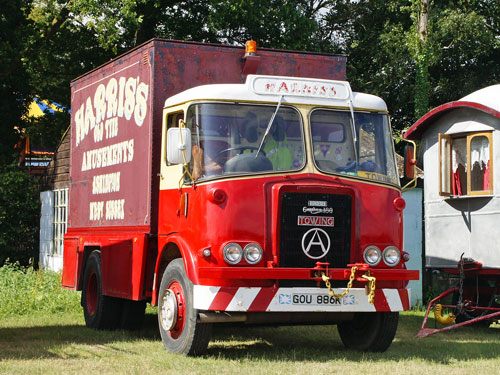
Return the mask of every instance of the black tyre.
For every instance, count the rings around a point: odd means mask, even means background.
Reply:
[[[120,304],[118,299],[111,297],[102,295],[102,281],[101,260],[99,251],[93,251],[88,258],[84,273],[82,296],[82,303],[86,325],[87,327],[96,329],[107,330],[117,329],[120,322]]]
[[[337,325],[339,334],[343,343],[347,348],[365,351],[378,352],[382,352],[386,351],[394,339],[397,329],[399,317],[399,312],[376,312],[372,313],[356,313],[353,321],[340,323]]]
[[[187,355],[199,355],[204,353],[208,345],[210,338],[212,325],[199,323],[197,320],[197,311],[193,307],[193,283],[187,278],[182,259],[174,259],[166,268],[162,278],[159,291],[158,306],[158,317],[159,329],[164,346],[169,352]]]
[[[141,329],[144,319],[146,306],[146,301],[121,300],[121,319],[119,327],[122,329],[132,331]]]

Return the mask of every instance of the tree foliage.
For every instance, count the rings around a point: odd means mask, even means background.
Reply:
[[[0,61],[5,68],[0,74],[0,95],[1,121],[5,134],[0,145],[0,157],[12,156],[14,145],[26,128],[40,127],[34,133],[44,133],[46,121],[25,118],[27,107],[34,96],[52,100],[70,109],[69,81],[118,54],[153,37],[243,45],[247,39],[255,39],[261,47],[345,53],[348,57],[348,77],[354,89],[380,95],[387,101],[394,118],[393,125],[400,130],[415,121],[416,96],[427,96],[429,102],[418,113],[447,101],[454,100],[475,90],[498,81],[500,73],[496,66],[500,56],[500,2],[493,0],[450,0],[446,1],[416,0],[206,0],[105,0],[5,0],[1,12],[0,35]],[[428,20],[425,46],[418,43],[418,7],[424,2],[429,4]],[[55,121],[58,135],[62,134],[70,119],[66,111],[66,120]],[[60,140],[48,137],[54,146]]]
[[[13,261],[18,261],[24,265],[28,265],[30,259],[34,259],[35,263],[38,258],[39,216],[40,207],[38,193],[35,180],[22,169],[15,166],[4,166],[0,168],[0,267],[8,257]]]
[[[10,165],[16,157],[14,147],[24,135],[28,135],[40,145],[55,147],[69,123],[70,81],[115,56],[154,37],[162,38],[243,45],[246,40],[255,39],[261,47],[340,53],[348,55],[347,73],[353,89],[378,95],[385,99],[393,116],[393,126],[397,132],[409,126],[429,109],[500,81],[500,5],[498,0],[250,0],[104,0],[3,0],[0,15],[0,120],[2,131],[0,139],[0,165]],[[17,194],[22,192],[31,197],[29,183],[11,170],[2,176],[2,205],[23,201]],[[65,108],[61,113],[48,114],[41,118],[27,118],[28,107],[35,96],[57,102]],[[428,4],[424,39],[418,26],[422,3]],[[7,190],[7,182],[25,187],[18,192]],[[2,235],[1,241],[20,243],[19,239]],[[8,220],[5,206],[1,206],[2,220]],[[28,206],[33,206],[32,198],[27,198]]]
[[[419,45],[417,23],[420,0],[363,0],[359,1],[339,0],[330,5],[324,19],[325,27],[334,31],[331,35],[342,39],[341,51],[348,55],[348,77],[354,89],[379,95],[386,100],[394,119],[393,126],[398,130],[405,129],[417,119],[415,97],[428,96],[428,104],[417,111],[421,115],[432,108],[449,101],[456,100],[476,90],[500,82],[500,71],[496,66],[500,58],[500,2],[493,0],[430,1],[427,29],[427,39],[425,45]]]

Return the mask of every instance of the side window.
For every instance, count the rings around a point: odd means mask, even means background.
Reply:
[[[461,196],[493,194],[493,189],[492,170],[493,166],[492,133],[488,132],[486,133],[476,133],[465,135],[452,136],[439,134],[439,147],[440,163],[439,167],[440,175],[440,195],[447,196]]]
[[[376,149],[375,134],[374,127],[366,124],[362,124],[359,130],[359,162],[362,163],[367,161],[376,162]]]
[[[167,129],[170,129],[171,127],[175,127],[179,126],[179,121],[184,119],[184,115],[183,112],[178,112],[174,113],[168,114],[167,119]]]
[[[452,184],[452,158],[451,145],[452,137],[444,134],[439,134],[439,147],[440,163],[439,167],[440,177],[440,195],[450,196],[452,192],[451,188]]]

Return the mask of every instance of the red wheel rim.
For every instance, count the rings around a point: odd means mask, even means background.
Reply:
[[[173,291],[177,301],[177,321],[173,329],[168,332],[173,339],[177,339],[182,333],[184,328],[185,322],[185,315],[186,310],[185,301],[185,297],[183,289],[181,285],[178,281],[173,281],[167,288]]]
[[[93,316],[96,311],[97,305],[97,277],[96,272],[92,270],[88,277],[86,291],[86,308],[89,315]]]

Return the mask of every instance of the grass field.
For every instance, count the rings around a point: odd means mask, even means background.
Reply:
[[[334,326],[268,327],[248,327],[222,326],[216,327],[206,355],[198,358],[190,358],[169,354],[164,350],[159,337],[155,311],[149,307],[143,330],[134,333],[119,331],[111,332],[95,331],[85,328],[82,314],[78,305],[80,294],[61,290],[57,285],[58,275],[27,274],[12,269],[7,272],[0,267],[0,374],[216,374],[244,375],[249,374],[393,374],[395,370],[409,374],[427,374],[450,371],[454,374],[500,374],[500,329],[493,327],[488,329],[464,328],[423,339],[414,339],[423,318],[423,312],[408,312],[401,315],[397,337],[386,353],[361,353],[344,349]],[[44,295],[34,303],[25,299],[36,298],[36,290],[43,284]],[[31,307],[18,313],[11,309],[25,304]],[[20,281],[24,281],[16,294],[12,290]],[[14,296],[25,301],[10,301]],[[14,275],[20,278],[16,282]]]

